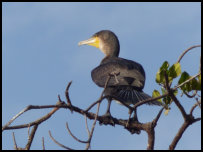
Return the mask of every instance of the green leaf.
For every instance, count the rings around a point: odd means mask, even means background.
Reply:
[[[191,86],[191,90],[201,90],[201,84],[197,79],[193,79],[190,83]]]
[[[181,67],[180,63],[176,63],[172,65],[169,69],[169,74],[168,72],[169,80],[169,81],[177,77],[181,74]]]
[[[154,90],[152,94],[152,96],[153,98],[158,97],[161,95],[158,90]],[[162,102],[161,99],[156,100]]]
[[[202,79],[198,77],[198,79],[195,79],[195,78],[188,82],[182,86],[180,88],[184,91],[189,92],[193,90],[201,90],[201,81],[198,81]],[[178,84],[180,84],[184,82],[190,78],[192,77],[186,72],[183,72],[178,82]]]
[[[198,77],[198,80],[201,84],[201,73]]]
[[[167,71],[169,66],[169,64],[166,60],[159,69],[156,75],[156,82],[159,83],[164,83],[165,81],[164,75],[164,71],[168,72]]]
[[[178,84],[180,84],[184,82],[191,77],[190,76],[187,72],[184,71],[181,75],[180,80],[179,78]]]
[[[184,71],[181,75],[180,80],[179,78],[178,84],[180,84],[184,82],[190,78],[190,77],[188,73]],[[188,83],[184,84],[184,85],[180,87],[183,91],[187,91],[190,90],[190,86],[189,83]]]
[[[164,62],[161,67],[160,69],[163,70],[167,70],[169,66],[169,65],[168,61],[164,61]]]
[[[156,81],[157,83],[161,83],[163,80],[161,79],[164,79],[160,76],[162,75],[160,70],[159,70],[156,75]]]
[[[198,77],[198,84],[201,91],[201,73]]]
[[[167,105],[169,105],[172,101],[171,97],[169,96],[167,96],[163,98],[164,103]]]

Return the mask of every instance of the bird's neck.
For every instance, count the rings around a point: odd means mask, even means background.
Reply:
[[[113,59],[111,58],[118,58],[115,56],[105,56],[102,60],[100,64],[104,64],[109,62]]]
[[[103,51],[105,55],[105,58],[114,57],[118,57],[119,55],[119,50],[113,50],[115,51],[110,50],[106,50],[104,51]]]

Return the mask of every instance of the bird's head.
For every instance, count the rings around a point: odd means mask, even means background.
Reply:
[[[115,56],[118,57],[120,48],[119,42],[117,36],[112,32],[108,30],[104,30],[100,31],[96,33],[89,39],[82,41],[78,43],[79,47],[81,45],[87,44],[85,45],[90,45],[100,49],[106,56],[111,56],[111,57]]]

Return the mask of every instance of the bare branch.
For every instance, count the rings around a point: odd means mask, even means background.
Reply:
[[[67,122],[66,123],[66,127],[70,135],[77,141],[83,143],[87,143],[89,141],[84,141],[79,139],[75,136],[73,134],[70,130]]]
[[[112,75],[118,83],[117,74],[110,74],[106,81],[104,88],[99,99],[88,107],[86,110],[84,110],[72,105],[69,95],[69,89],[72,81],[68,83],[65,93],[67,104],[64,103],[58,95],[59,104],[54,105],[40,106],[36,106],[30,105],[24,109],[10,120],[6,125],[2,127],[2,131],[10,129],[16,129],[28,127],[28,135],[29,135],[28,142],[25,149],[30,149],[35,133],[39,124],[45,121],[51,117],[58,109],[63,108],[70,109],[72,113],[74,111],[79,113],[85,116],[86,127],[88,134],[88,140],[84,141],[80,140],[73,135],[70,130],[67,122],[66,125],[67,129],[71,136],[77,141],[82,143],[86,143],[86,150],[90,149],[90,146],[96,124],[97,120],[98,121],[106,125],[110,124],[111,126],[111,121],[107,121],[102,117],[98,115],[101,102],[106,98],[110,97],[103,94],[105,90]],[[182,135],[189,125],[197,121],[201,120],[201,118],[195,118],[191,115],[196,107],[201,104],[201,101],[197,101],[190,110],[190,114],[188,115],[178,99],[176,97],[173,92],[185,84],[199,76],[201,73],[201,56],[200,59],[200,69],[198,74],[193,76],[189,79],[173,88],[170,87],[168,81],[168,76],[165,74],[167,92],[159,97],[147,99],[137,103],[132,107],[127,104],[120,102],[130,110],[130,112],[143,104],[163,98],[169,95],[173,99],[176,105],[179,109],[185,121],[179,130],[174,139],[168,149],[174,149],[179,140],[181,139]],[[119,119],[111,117],[115,124],[122,126],[133,134],[136,129],[146,131],[148,135],[148,142],[147,149],[154,149],[155,133],[154,129],[159,119],[164,108],[162,108],[152,122],[144,123],[140,123],[136,121],[129,121],[130,115],[128,120]],[[14,120],[27,111],[33,109],[43,109],[46,108],[55,108],[51,112],[39,119],[35,121],[28,124],[18,125],[19,126],[14,126],[8,127]],[[187,49],[183,53],[179,58],[177,62],[180,62],[184,55],[193,48],[199,47],[202,45],[196,45]],[[49,135],[54,142],[60,146],[66,149],[72,149],[57,142],[52,136],[49,130]],[[90,132],[88,127],[87,118],[94,120],[92,127]],[[23,149],[17,146],[14,133],[13,132],[14,148],[17,149]],[[89,112],[89,110],[93,108],[96,104],[98,105],[96,113]],[[30,135],[29,134],[29,127],[33,126],[34,125]],[[42,138],[42,146],[45,150],[44,143],[44,138]],[[197,96],[197,91],[191,97],[191,98]],[[129,124],[126,126],[127,122]]]
[[[168,76],[165,71],[165,78],[166,84],[165,84],[167,91],[169,94],[169,95],[173,100],[180,111],[184,119],[184,123],[183,124],[176,135],[169,147],[170,150],[173,150],[174,149],[181,138],[183,134],[189,125],[190,125],[195,122],[200,120],[200,118],[194,119],[195,118],[191,115],[193,110],[193,107],[191,110],[191,114],[189,115],[188,115],[183,107],[180,103],[178,99],[177,99],[169,85]],[[186,82],[187,81],[183,82],[186,83]],[[181,86],[183,84],[182,82]],[[194,76],[193,79],[195,78]],[[187,82],[189,82],[188,80]],[[179,86],[180,88],[180,85]]]
[[[197,97],[196,100],[196,102],[201,110],[201,104],[200,106],[201,102],[201,96],[199,102]]]
[[[15,139],[15,135],[13,131],[12,135],[14,143],[14,149],[17,150],[18,150],[18,147]]]
[[[194,90],[193,94],[191,95],[185,91],[183,91],[185,95],[189,98],[194,98],[197,94],[197,90]]]
[[[17,115],[12,118],[7,124],[2,127],[2,131],[6,130],[4,129],[6,128],[17,118],[21,115],[27,111],[32,107],[30,105],[28,106],[17,114]]]
[[[92,107],[98,103],[102,102],[105,98],[110,97],[108,96],[103,96],[105,90],[108,84],[110,79],[110,78],[113,76],[109,74],[109,76],[108,76],[106,81],[105,84],[104,88],[101,94],[99,99],[88,107],[86,110],[87,113]]]
[[[167,91],[169,94],[169,95],[175,103],[176,105],[179,109],[181,113],[185,120],[187,119],[187,115],[184,108],[183,107],[180,103],[179,101],[174,94],[169,85],[168,76],[165,71],[165,77],[166,85],[165,83]]]
[[[101,102],[108,97],[110,96],[103,96],[89,106],[85,111],[87,112],[97,104]],[[102,94],[103,94],[103,93],[102,92]]]
[[[30,136],[29,134],[28,142],[25,148],[25,150],[30,150],[31,145],[35,135],[36,131],[38,127],[38,125],[35,125],[32,130]]]
[[[201,47],[201,45],[195,45],[193,46],[192,46],[187,49],[182,53],[177,62],[180,62],[184,55],[189,51],[197,47]]]
[[[170,150],[174,150],[174,149],[176,146],[178,142],[182,136],[182,135],[189,125],[189,123],[185,123],[185,121],[183,124],[176,135],[174,139],[170,145],[169,148]]]
[[[147,150],[153,150],[154,148],[155,137],[155,133],[154,129],[151,125],[151,124],[150,122],[149,127],[146,131],[148,135],[148,139]]]
[[[55,107],[53,110],[46,115],[39,119],[30,123],[21,125],[13,126],[8,127],[8,122],[3,128],[4,130],[15,129],[26,128],[34,125],[38,125],[43,122],[50,118],[59,108],[60,107]],[[42,108],[39,106],[32,106],[30,105],[28,109],[28,110],[33,109]],[[63,104],[62,105],[64,104],[62,103],[57,103],[59,105]]]
[[[85,122],[86,126],[85,124],[86,128],[87,132],[88,132],[88,136],[90,136],[90,132],[88,126],[87,120],[87,116],[85,114]]]
[[[62,144],[55,140],[51,134],[51,131],[49,131],[49,135],[52,140],[58,145],[63,148],[67,149],[68,150],[75,150],[73,149],[68,147]]]
[[[66,121],[66,127],[70,135],[77,141],[83,143],[87,143],[86,148],[86,150],[88,150],[90,146],[91,141],[95,127],[98,115],[99,111],[100,103],[99,101],[96,114],[92,127],[91,131],[90,133],[87,125],[87,120],[86,123],[86,127],[88,131],[88,135],[89,137],[87,141],[83,141],[74,136],[70,130],[68,126],[68,124]],[[86,119],[86,114],[85,117]]]
[[[45,150],[44,137],[42,137],[42,150]]]
[[[200,106],[201,102],[199,101],[197,101],[192,107],[190,111],[190,114],[191,116],[194,110],[197,106]]]
[[[164,109],[163,107],[159,112],[155,118],[152,122],[153,122],[153,123],[155,127],[160,117],[162,112]]]
[[[86,150],[88,150],[90,146],[91,141],[95,127],[98,115],[100,106],[100,103],[98,103],[97,111],[96,114],[95,119],[93,123],[91,131],[89,137],[88,142],[86,146]]]
[[[164,108],[162,108],[159,112],[157,116],[153,119],[153,121],[148,123],[148,127],[147,125],[145,132],[146,131],[148,135],[148,139],[147,150],[153,150],[154,149],[155,135],[155,128],[159,119]]]
[[[73,112],[71,101],[69,97],[69,90],[71,83],[72,85],[72,80],[71,82],[69,82],[66,88],[65,94],[67,102],[68,103],[66,104],[71,106],[71,110],[70,108],[71,112]]]
[[[169,146],[170,151],[171,150],[174,150],[178,142],[181,138],[183,134],[187,128],[188,127],[193,123],[198,121],[202,119],[200,118],[198,118],[194,119],[193,116],[189,115],[191,117],[187,117],[189,118],[185,121],[184,122],[183,124],[176,135],[172,142]]]
[[[168,92],[158,97],[152,98],[147,99],[137,103],[132,107],[135,108],[142,105],[150,102],[155,101],[157,100],[165,97],[168,96],[169,93]]]

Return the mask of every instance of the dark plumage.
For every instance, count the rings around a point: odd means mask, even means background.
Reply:
[[[79,46],[85,44],[94,46],[98,48],[106,55],[105,57],[101,62],[99,66],[92,70],[91,77],[92,75],[92,80],[100,87],[105,87],[105,84],[109,75],[112,75],[105,90],[104,94],[110,96],[109,100],[108,98],[109,103],[107,111],[110,115],[109,107],[110,108],[111,99],[119,101],[124,102],[127,104],[134,104],[143,100],[145,100],[151,97],[142,91],[144,87],[145,83],[145,73],[143,67],[138,63],[134,61],[129,60],[118,57],[120,49],[120,47],[118,39],[116,35],[112,32],[108,30],[104,30],[99,32],[98,32],[91,37],[90,39],[83,41],[79,42]],[[149,103],[150,104],[161,105],[161,103],[157,101],[154,101]]]

